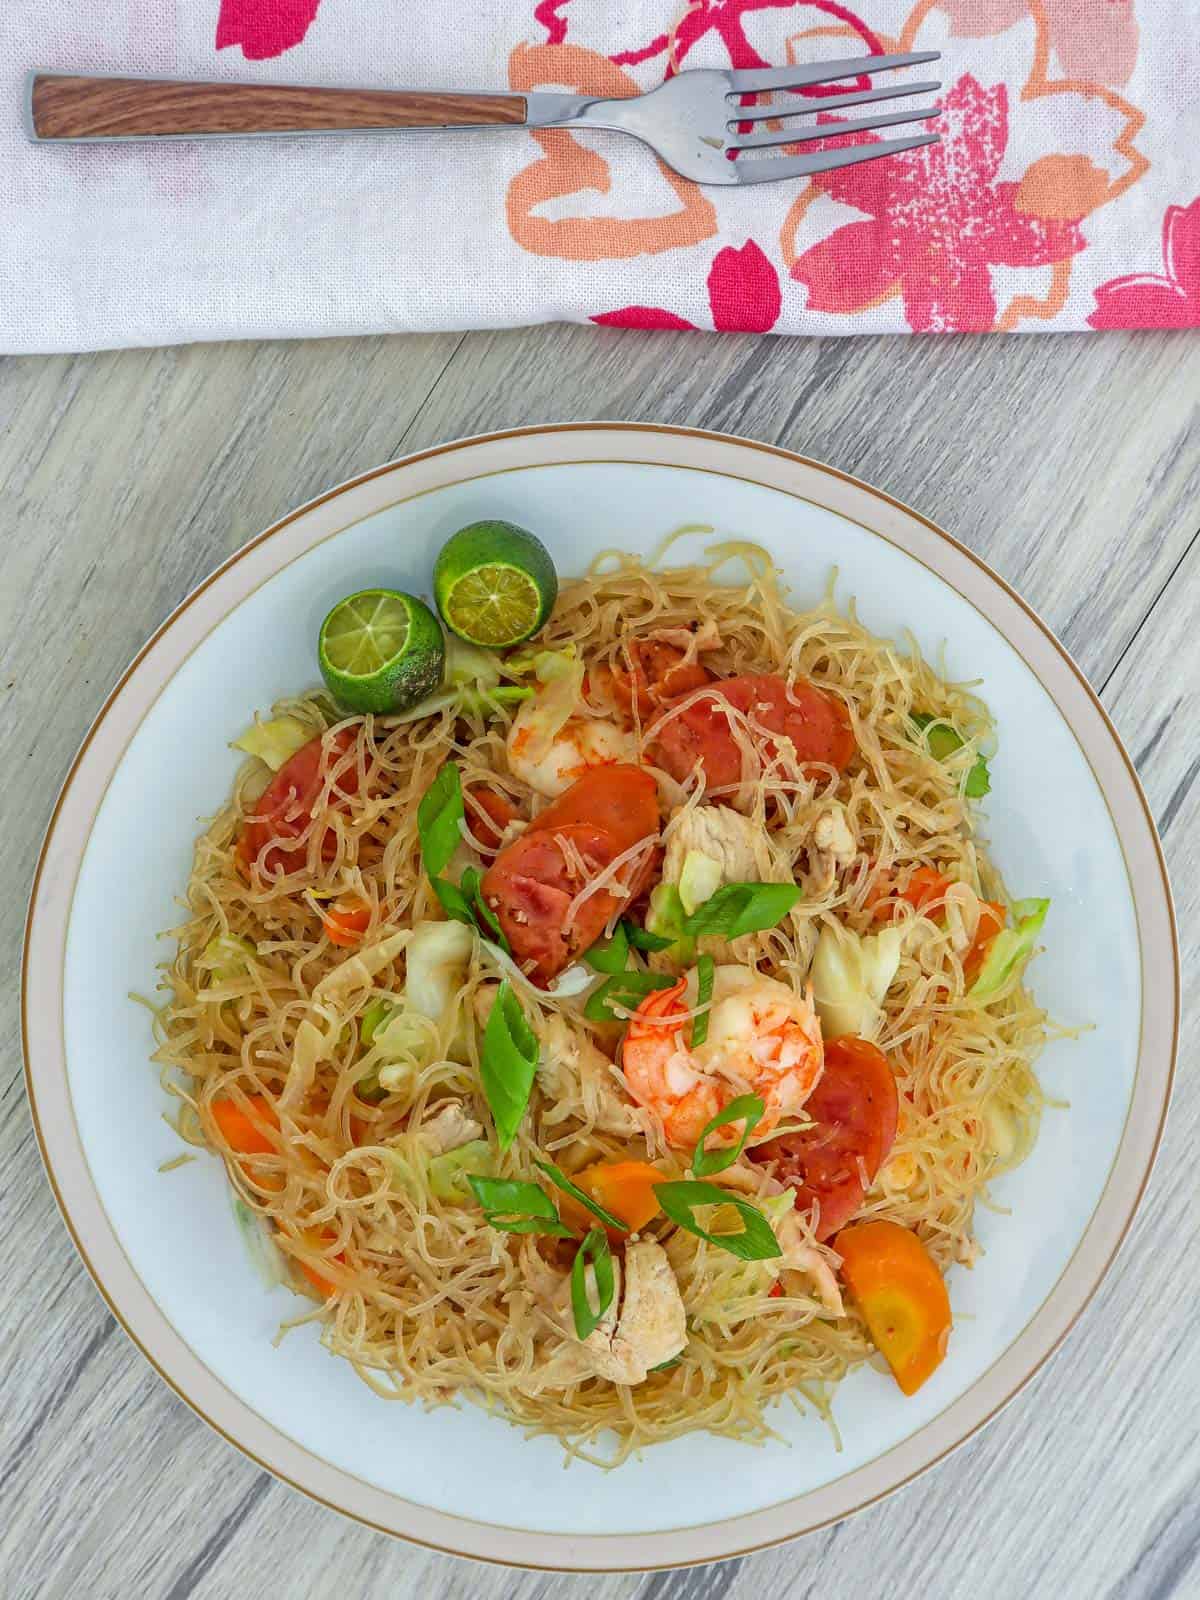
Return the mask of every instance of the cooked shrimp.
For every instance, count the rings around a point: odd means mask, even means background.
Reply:
[[[684,997],[689,983],[683,978],[670,989],[655,991],[643,1000],[629,1025],[622,1050],[622,1069],[632,1096],[660,1116],[667,1142],[679,1148],[694,1145],[706,1124],[740,1093],[756,1093],[766,1108],[755,1135],[769,1133],[783,1117],[798,1114],[820,1078],[823,1066],[823,1041],[810,994],[801,996],[785,984],[738,965],[716,967],[707,1039],[694,1049],[682,1037],[688,1010]],[[735,1125],[719,1129],[715,1141],[733,1143],[740,1134]]]
[[[597,766],[638,761],[634,732],[618,720],[570,711],[564,718],[562,683],[557,681],[541,686],[532,698],[523,703],[510,728],[507,741],[508,766],[513,775],[541,794],[553,798],[562,794],[587,771]]]

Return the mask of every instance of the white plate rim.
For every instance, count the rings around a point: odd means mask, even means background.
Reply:
[[[838,470],[776,446],[709,431],[665,425],[605,422],[560,424],[498,431],[430,447],[350,479],[288,514],[236,551],[190,594],[151,636],[109,694],[72,763],[48,825],[31,892],[21,973],[21,1017],[27,1093],[43,1163],[72,1240],[113,1316],[170,1387],[201,1417],[258,1465],[327,1506],[375,1528],[448,1553],[516,1566],[577,1571],[631,1571],[683,1566],[747,1554],[842,1519],[909,1482],[984,1426],[1037,1372],[1073,1327],[1114,1260],[1145,1189],[1161,1137],[1175,1067],[1181,987],[1178,942],[1168,877],[1153,819],[1130,758],[1092,687],[1047,627],[1005,581],[943,529],[888,495]],[[504,1527],[418,1506],[331,1466],[267,1423],[219,1382],[162,1315],[127,1259],[93,1185],[71,1105],[62,1032],[63,956],[76,875],[109,780],[153,700],[212,626],[277,570],[342,529],[395,503],[465,479],[530,467],[586,461],[664,465],[742,478],[827,508],[904,550],[981,611],[1020,655],[1050,695],[1088,762],[1110,810],[1128,873],[1139,933],[1144,1001],[1138,1059],[1129,1111],[1109,1178],[1071,1259],[1047,1299],[988,1371],[927,1425],[872,1461],[806,1495],[727,1521],[639,1534],[575,1535]],[[411,493],[391,494],[408,476]]]

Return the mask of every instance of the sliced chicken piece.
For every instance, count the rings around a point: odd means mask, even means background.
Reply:
[[[479,985],[474,992],[472,1003],[477,1023],[480,1028],[486,1028],[500,985],[495,982],[486,982]]]
[[[612,1063],[587,1035],[577,1032],[560,1016],[551,1015],[543,1028],[537,1079],[538,1086],[551,1104],[543,1114],[544,1124],[553,1126],[568,1116],[579,1117],[581,1107],[595,1128],[601,1131],[628,1135],[637,1134],[641,1125],[633,1107],[625,1099],[619,1087]]]
[[[782,1252],[781,1275],[785,1289],[792,1287],[786,1279],[793,1273],[802,1277],[805,1281],[796,1287],[800,1293],[812,1293],[825,1310],[835,1317],[844,1315],[844,1306],[836,1275],[829,1255],[805,1236],[798,1216],[792,1212],[784,1216],[775,1228]]]
[[[641,1368],[641,1376],[615,1381],[640,1382],[651,1369],[678,1355],[686,1345],[687,1337],[685,1310],[673,1269],[663,1248],[653,1240],[640,1240],[628,1245],[625,1252],[625,1289],[617,1328],[612,1340],[612,1357],[632,1373]]]
[[[642,1383],[651,1369],[681,1353],[687,1341],[685,1312],[679,1288],[665,1251],[655,1241],[643,1240],[626,1246],[624,1263],[614,1257],[614,1292],[611,1304],[586,1340],[560,1347],[533,1379],[530,1392],[565,1387],[595,1376],[613,1383],[632,1386]],[[555,1320],[566,1331],[573,1334],[573,1322],[564,1279]],[[589,1292],[594,1293],[594,1281],[588,1268]]]
[[[693,806],[676,811],[667,826],[664,837],[665,851],[662,874],[664,881],[678,884],[687,855],[698,851],[719,864],[723,883],[753,881],[783,882],[791,879],[786,863],[762,824],[725,805]]]
[[[816,893],[823,895],[833,888],[838,872],[853,864],[856,853],[855,840],[847,822],[844,810],[840,805],[833,805],[817,817],[813,829],[810,846],[812,885]]]
[[[675,812],[664,833],[665,852],[661,877],[665,883],[679,884],[688,855],[696,853],[715,863],[712,892],[730,882],[793,882],[792,873],[784,854],[773,841],[762,823],[723,804],[686,807]],[[718,962],[753,964],[759,952],[759,934],[750,934],[733,941],[705,938],[700,947]]]
[[[445,1154],[482,1137],[483,1126],[469,1114],[462,1101],[450,1100],[439,1105],[433,1115],[422,1123],[417,1136],[424,1147],[434,1156]]]

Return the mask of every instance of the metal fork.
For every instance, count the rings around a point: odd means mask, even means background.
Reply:
[[[730,185],[798,178],[935,143],[939,135],[927,132],[791,157],[763,157],[756,152],[834,135],[853,134],[936,117],[938,108],[886,111],[831,125],[812,122],[756,133],[740,133],[743,124],[808,115],[937,91],[938,81],[912,81],[778,103],[734,104],[745,96],[788,92],[940,59],[937,51],[863,57],[759,70],[686,70],[641,96],[607,99],[548,93],[513,94],[312,87],[40,72],[29,73],[24,114],[30,140],[74,142],[493,127],[603,129],[629,134],[652,148],[678,174],[704,185]]]

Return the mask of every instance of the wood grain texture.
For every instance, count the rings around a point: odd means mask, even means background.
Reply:
[[[35,136],[45,140],[303,132],[409,128],[438,128],[524,124],[527,104],[522,95],[363,89],[47,74],[34,77],[29,98]]]
[[[0,363],[0,509],[7,538],[0,588],[0,758],[11,775],[0,805],[0,1159],[5,1205],[0,1257],[9,1291],[0,1302],[1,1591],[7,1600],[243,1600],[250,1595],[319,1600],[378,1595],[399,1600],[831,1600],[878,1594],[953,1600],[1179,1600],[1200,1594],[1200,1452],[1196,1428],[1198,1208],[1194,1153],[1200,1134],[1200,1020],[1187,1014],[1178,1085],[1162,1155],[1128,1246],[1065,1348],[987,1431],[902,1493],[842,1524],[780,1550],[694,1571],[597,1579],[479,1568],[392,1542],[312,1505],[235,1454],[166,1390],[110,1320],[72,1251],[39,1166],[21,1083],[15,1008],[21,913],[53,794],[87,724],[132,652],[195,581],[253,532],[324,487],[401,451],[492,426],[598,416],[697,423],[779,442],[863,475],[941,521],[1011,579],[1067,641],[1102,694],[1139,764],[1173,869],[1188,988],[1200,978],[1200,461],[1196,452],[1200,343],[1184,335],[796,342],[555,327],[518,333],[168,350]]]

